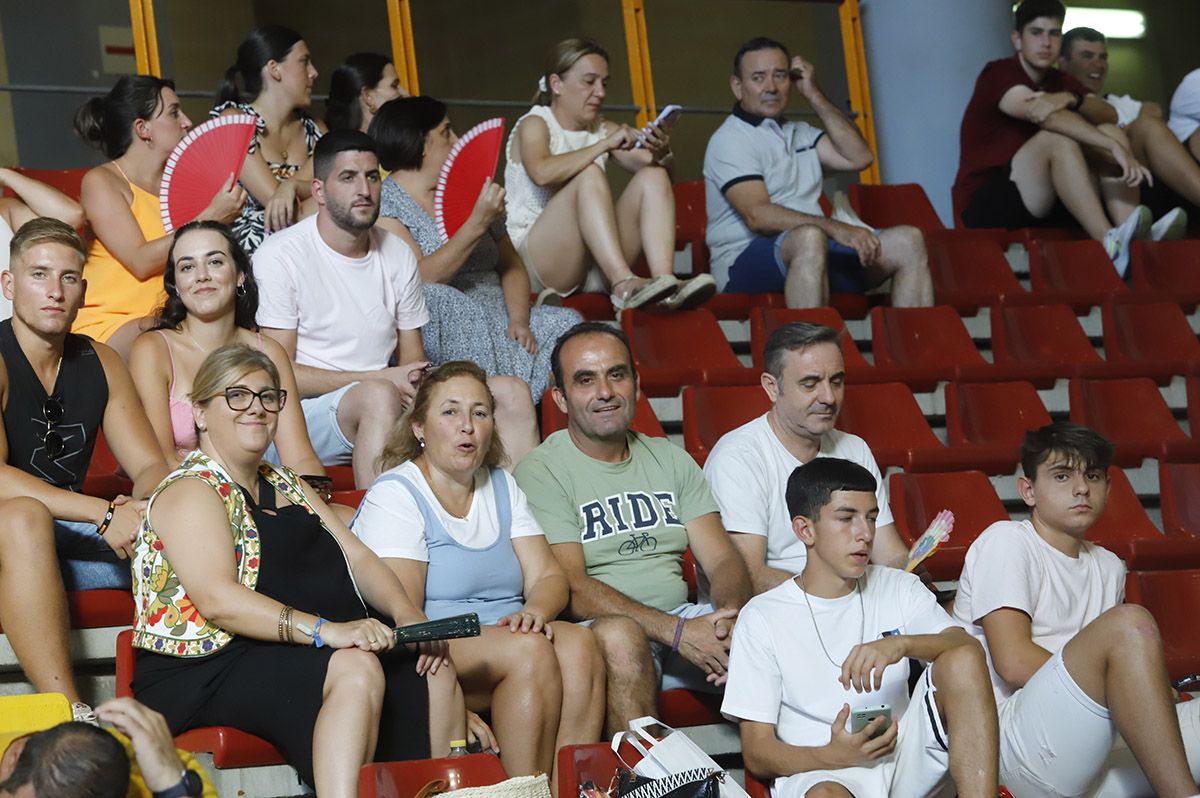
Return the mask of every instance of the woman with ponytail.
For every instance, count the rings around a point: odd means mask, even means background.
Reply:
[[[269,25],[253,29],[238,47],[236,63],[227,70],[217,95],[217,104],[210,115],[247,113],[257,117],[257,127],[240,179],[250,195],[239,218],[233,222],[234,234],[247,253],[252,255],[267,234],[288,227],[304,215],[301,204],[311,198],[312,150],[326,128],[303,112],[311,103],[312,87],[317,76],[308,47],[298,33],[282,26]]]
[[[126,359],[135,337],[150,323],[148,318],[162,302],[162,274],[172,239],[164,230],[158,196],[163,170],[170,153],[191,127],[191,122],[182,110],[172,82],[152,75],[122,76],[108,94],[90,99],[76,114],[75,129],[84,141],[103,152],[109,161],[88,171],[82,180],[81,199],[84,214],[96,237],[91,247],[84,273],[89,285],[85,301],[72,330],[108,344]],[[232,174],[199,218],[227,222],[237,217],[246,194],[234,183]]]
[[[347,57],[337,66],[332,75],[326,107],[325,123],[329,130],[345,128],[358,130],[365,133],[379,108],[392,99],[408,97],[408,93],[401,84],[394,65],[389,57],[376,53],[355,53]]]

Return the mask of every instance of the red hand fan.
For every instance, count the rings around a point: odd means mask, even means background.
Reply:
[[[443,243],[447,243],[452,235],[460,229],[470,215],[487,179],[494,176],[503,142],[504,119],[497,117],[478,124],[461,137],[451,150],[442,167],[434,197],[436,224]]]
[[[159,192],[161,212],[165,231],[169,233],[196,218],[209,204],[224,184],[230,174],[239,175],[256,128],[256,118],[248,114],[233,114],[214,118],[192,129],[173,150],[165,165]]]

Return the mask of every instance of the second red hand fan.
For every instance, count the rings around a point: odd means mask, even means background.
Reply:
[[[256,118],[248,114],[233,114],[214,118],[192,129],[175,147],[165,165],[159,193],[160,207],[165,231],[169,233],[196,218],[209,204],[231,174],[238,177],[244,163],[249,145],[255,133]]]
[[[442,167],[434,197],[436,224],[443,243],[447,242],[469,217],[487,179],[494,176],[503,142],[504,120],[498,117],[479,123],[462,136],[451,150]]]

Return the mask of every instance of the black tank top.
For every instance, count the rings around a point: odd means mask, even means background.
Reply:
[[[89,338],[73,334],[66,335],[62,362],[52,393],[48,396],[15,337],[11,318],[0,323],[0,355],[7,371],[9,387],[7,402],[2,411],[8,446],[8,463],[57,487],[79,492],[86,475],[99,429],[108,401],[108,386],[103,366]],[[62,453],[52,458],[46,447],[47,422],[46,405],[49,398],[57,399],[63,409],[61,420],[51,426],[63,439]]]

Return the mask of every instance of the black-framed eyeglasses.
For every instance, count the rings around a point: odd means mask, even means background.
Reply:
[[[231,387],[224,390],[224,397],[228,407],[232,410],[239,412],[248,410],[256,397],[266,412],[277,413],[283,409],[287,396],[287,390],[271,388],[258,392],[242,387]]]
[[[54,428],[63,421],[65,413],[61,400],[52,396],[46,399],[42,407],[44,419],[46,423],[46,430],[42,437],[42,442],[48,456],[52,459],[57,459],[65,452],[65,438]]]

